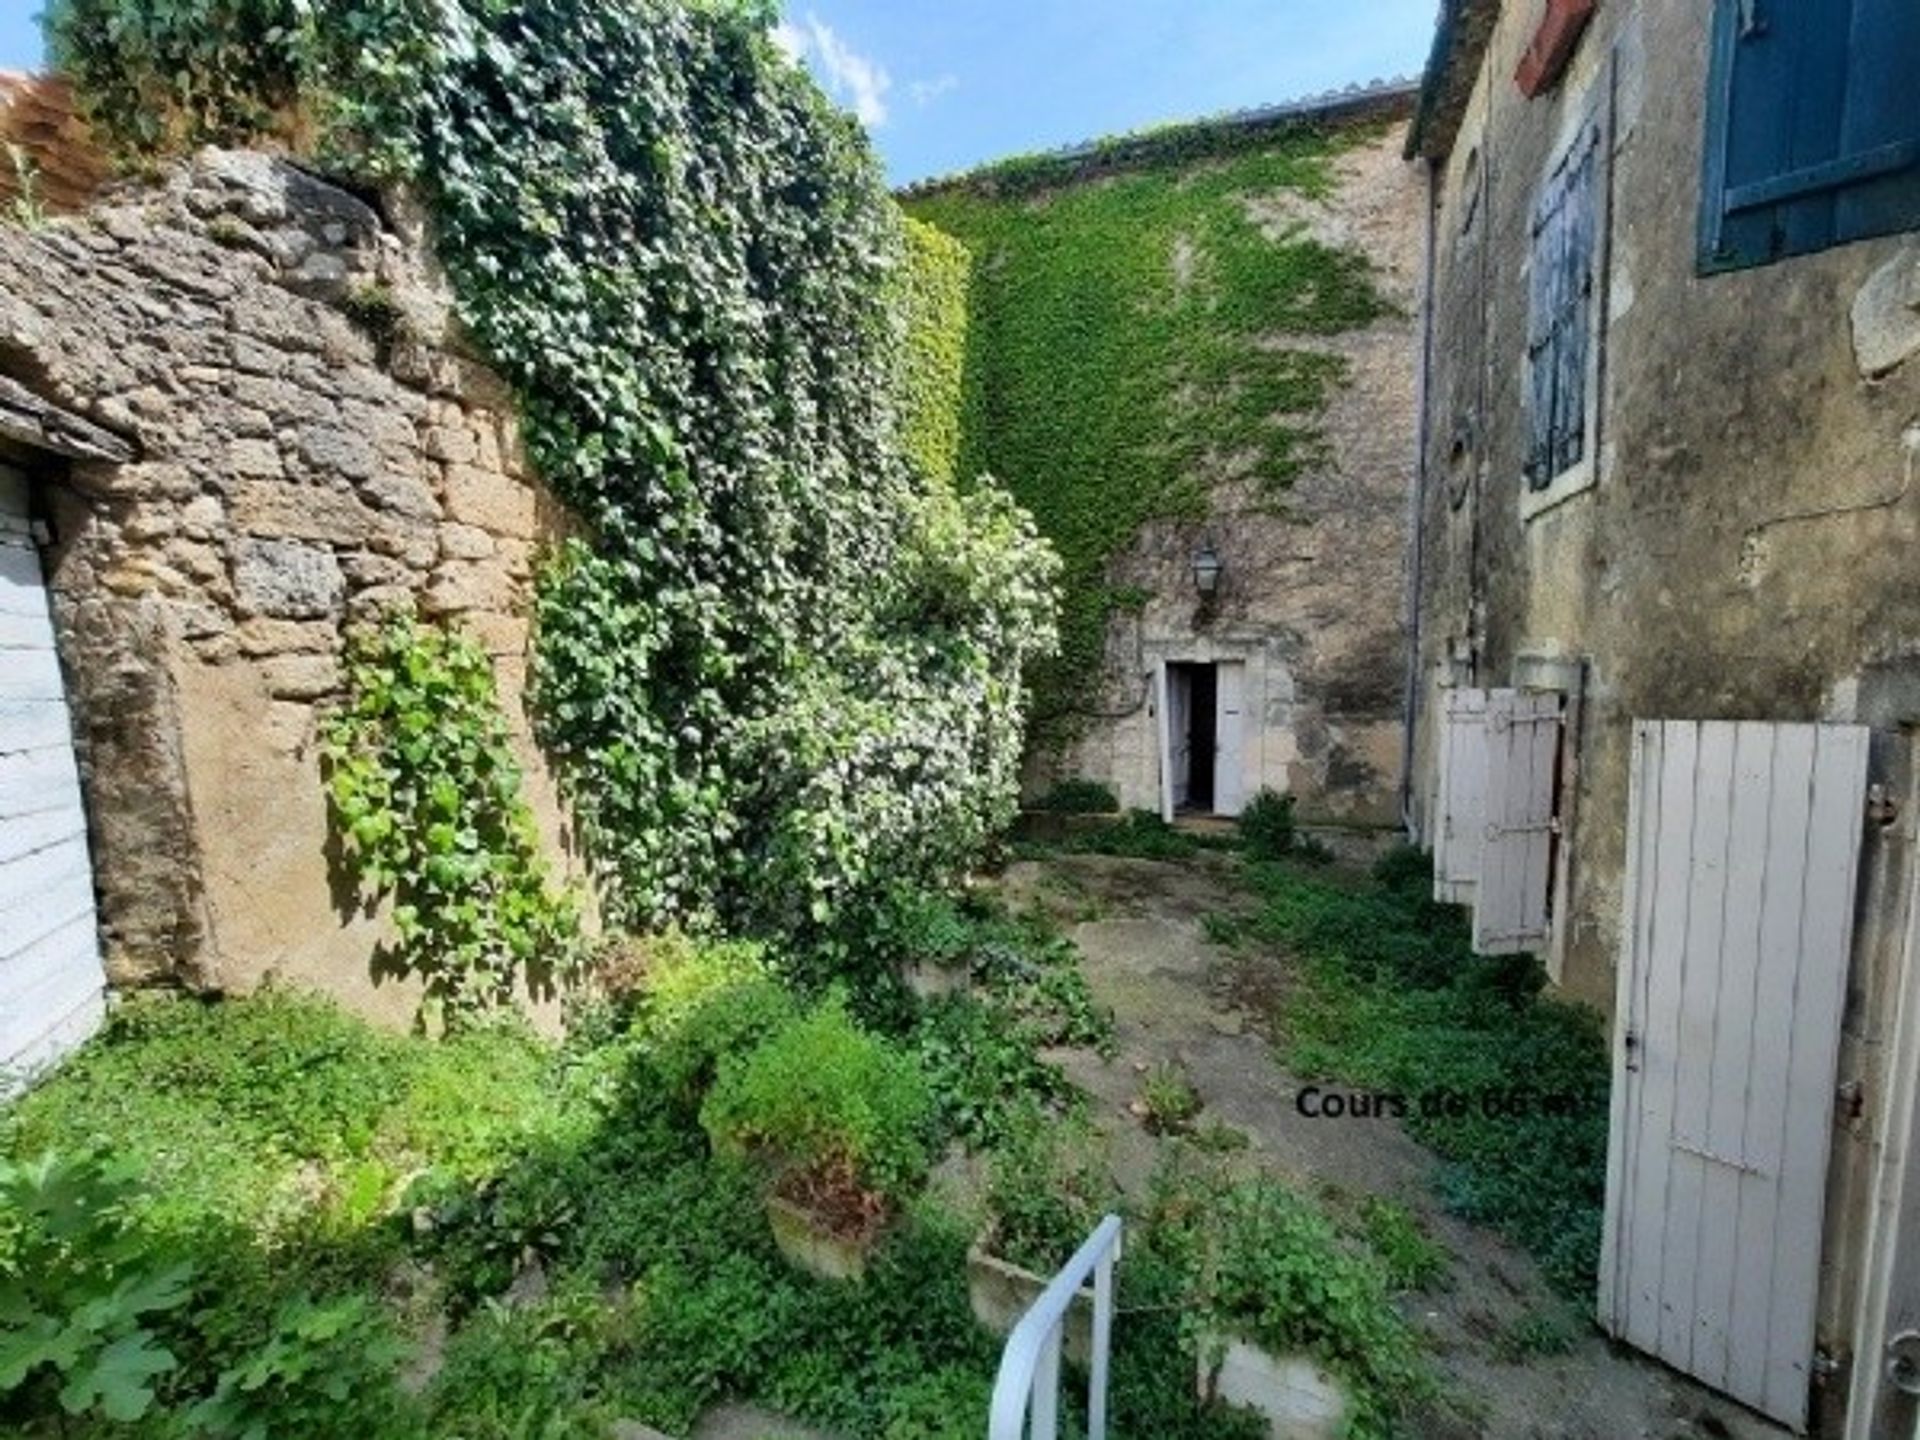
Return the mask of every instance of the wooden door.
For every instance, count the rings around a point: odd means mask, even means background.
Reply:
[[[1480,855],[1484,842],[1487,751],[1484,725],[1489,692],[1476,689],[1451,689],[1445,692],[1441,715],[1439,770],[1439,811],[1434,829],[1434,899],[1455,904],[1473,904],[1480,871]]]
[[[1862,727],[1732,722],[1637,722],[1634,729],[1610,1154],[1598,1313],[1610,1333],[1793,1428],[1805,1428],[1812,1363],[1838,1053],[1864,816],[1869,732]]]
[[[1192,744],[1192,672],[1184,665],[1168,666],[1168,725],[1171,742],[1172,803],[1175,812],[1189,805],[1191,786]]]
[[[1484,836],[1480,850],[1478,882],[1474,892],[1474,949],[1481,954],[1545,952],[1550,936],[1549,898],[1555,846],[1563,700],[1558,693],[1499,690],[1486,694],[1482,732],[1485,748],[1483,779]]]
[[[98,945],[90,855],[71,731],[45,587],[28,521],[26,485],[16,473],[0,469],[0,1095],[5,1095],[88,1036],[103,1016],[105,985]]]
[[[1175,799],[1172,733],[1170,719],[1171,689],[1169,665],[1163,661],[1156,663],[1154,671],[1154,711],[1157,769],[1158,773],[1161,815],[1164,822],[1171,824],[1175,815]]]
[[[1214,809],[1216,814],[1229,817],[1238,816],[1244,805],[1246,788],[1244,775],[1246,722],[1245,714],[1246,666],[1240,662],[1222,662],[1217,667],[1216,708],[1216,755],[1214,771]]]

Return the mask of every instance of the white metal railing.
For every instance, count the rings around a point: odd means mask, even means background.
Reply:
[[[1061,1364],[1065,1318],[1090,1275],[1094,1286],[1086,1440],[1105,1440],[1109,1356],[1114,1294],[1114,1270],[1120,1255],[1122,1225],[1118,1215],[1108,1215],[1049,1284],[1008,1336],[991,1403],[989,1440],[1023,1440],[1031,1415],[1031,1440],[1057,1440]]]

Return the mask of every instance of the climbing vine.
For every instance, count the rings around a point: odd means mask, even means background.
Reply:
[[[136,145],[173,135],[222,138],[291,113],[335,163],[412,181],[424,199],[467,332],[518,392],[526,446],[543,477],[585,522],[590,537],[561,549],[538,580],[532,706],[618,922],[770,931],[805,943],[834,940],[845,920],[891,884],[949,879],[1010,806],[1022,728],[1022,667],[1052,645],[1052,557],[1023,514],[987,485],[956,494],[933,480],[946,441],[900,430],[897,395],[940,383],[905,341],[905,228],[864,136],[770,40],[771,5],[659,0],[53,0],[54,45],[106,131]],[[148,126],[138,112],[150,100],[171,106],[167,122]]]
[[[973,255],[960,472],[997,475],[1032,513],[1065,562],[1061,647],[1035,670],[1035,722],[1049,735],[1068,734],[1098,691],[1109,617],[1143,598],[1113,585],[1109,565],[1152,519],[1203,518],[1214,482],[1240,477],[1276,499],[1304,469],[1327,459],[1316,419],[1348,374],[1345,359],[1319,342],[1385,314],[1366,256],[1308,235],[1296,206],[1332,193],[1332,159],[1357,135],[1296,128],[1240,136],[1218,127],[1194,127],[1094,148],[1082,157],[1017,159],[910,198],[909,213],[960,239]]]
[[[924,477],[951,485],[958,475],[967,334],[967,301],[970,259],[965,246],[931,226],[909,218],[906,223],[907,261],[904,271],[905,354],[901,398],[901,436],[905,451]]]
[[[329,796],[347,860],[370,900],[391,900],[396,939],[384,957],[393,970],[423,980],[427,1005],[421,1016],[457,1029],[513,1002],[519,983],[541,995],[570,973],[580,953],[579,916],[572,897],[549,886],[487,655],[469,639],[423,624],[403,609],[353,634],[346,661],[347,700],[327,717],[322,741]]]

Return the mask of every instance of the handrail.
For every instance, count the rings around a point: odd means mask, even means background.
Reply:
[[[1114,1268],[1120,1256],[1122,1223],[1117,1215],[1107,1215],[1044,1290],[1011,1332],[1005,1347],[991,1403],[989,1440],[1023,1440],[1031,1410],[1032,1440],[1057,1440],[1062,1337],[1066,1315],[1090,1275],[1095,1283],[1086,1440],[1105,1440],[1109,1353],[1113,1307]]]

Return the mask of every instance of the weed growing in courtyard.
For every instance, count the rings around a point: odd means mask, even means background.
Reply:
[[[1390,854],[1364,887],[1277,866],[1258,866],[1251,875],[1265,905],[1248,927],[1250,935],[1297,958],[1301,983],[1280,1020],[1284,1063],[1302,1077],[1333,1079],[1406,1097],[1408,1129],[1442,1156],[1441,1195],[1457,1214],[1498,1229],[1534,1253],[1556,1287],[1575,1299],[1591,1295],[1597,1269],[1607,1140],[1608,1060],[1598,1018],[1586,1009],[1542,998],[1543,974],[1531,956],[1475,957],[1460,913],[1429,900],[1431,873],[1399,854]]]

